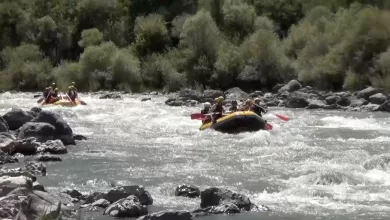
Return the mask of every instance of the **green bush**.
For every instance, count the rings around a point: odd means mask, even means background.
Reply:
[[[255,26],[255,30],[261,30],[276,31],[276,27],[274,22],[272,20],[265,16],[260,16],[256,18],[254,26]]]
[[[135,24],[134,32],[136,36],[135,45],[137,52],[140,56],[145,56],[152,53],[156,52],[160,52],[164,51],[170,42],[169,34],[162,16],[157,14],[153,14],[146,17],[138,17],[136,21],[136,26]]]
[[[182,38],[180,43],[180,47],[183,51],[183,56],[185,60],[185,68],[186,76],[190,84],[198,82],[204,86],[208,85],[214,68],[214,64],[217,58],[219,48],[222,40],[220,32],[209,12],[202,10],[195,15],[187,19],[183,27]]]
[[[256,14],[254,7],[240,0],[230,0],[224,3],[223,10],[224,27],[228,35],[234,38],[242,39],[253,32],[255,24]]]
[[[112,78],[112,58],[117,52],[118,48],[111,42],[107,42],[97,46],[93,46],[87,47],[83,53],[80,58],[81,71],[81,75],[80,79],[81,83],[91,90],[96,90],[101,88],[105,88],[110,82]]]
[[[140,70],[140,61],[132,54],[125,50],[121,50],[116,53],[113,59],[112,64],[112,88],[130,91],[135,92],[139,92],[142,86],[142,80]]]
[[[53,69],[52,74],[54,78],[55,78],[59,89],[65,91],[67,88],[71,83],[71,82],[75,82],[78,90],[88,90],[88,85],[84,84],[81,77],[81,66],[79,63],[65,62],[64,62],[60,64],[60,65]]]
[[[89,46],[95,46],[100,44],[103,40],[103,35],[98,29],[94,28],[90,29],[87,29],[82,31],[81,35],[81,39],[78,43],[80,46],[85,48]]]

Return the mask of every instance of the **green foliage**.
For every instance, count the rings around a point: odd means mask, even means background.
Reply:
[[[135,35],[136,33],[136,38],[135,47],[137,51],[140,56],[145,56],[154,52],[162,52],[166,48],[170,41],[167,28],[166,27],[162,15],[153,14],[146,17],[141,17],[137,18],[136,24],[134,30]]]
[[[94,46],[98,45],[102,42],[103,38],[103,34],[97,29],[95,28],[91,28],[93,29],[87,29],[82,31],[81,35],[81,39],[78,43],[80,46],[85,48],[89,46]]]
[[[141,87],[141,83],[142,81],[140,71],[140,61],[132,54],[127,51],[118,51],[114,57],[112,63],[112,88],[116,88],[124,90],[128,90],[134,92],[139,92]]]
[[[229,0],[231,1],[226,1],[223,7],[224,27],[229,35],[234,38],[242,39],[254,31],[255,21],[256,17],[256,13],[254,7],[240,0]]]

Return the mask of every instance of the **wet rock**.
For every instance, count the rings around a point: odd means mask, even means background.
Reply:
[[[29,114],[34,117],[34,118],[38,116],[38,115],[42,110],[42,109],[37,107],[33,107],[30,111],[28,111]]]
[[[369,100],[371,103],[380,105],[384,103],[386,101],[387,97],[382,93],[379,93],[369,96]]]
[[[327,105],[332,105],[337,103],[340,99],[340,97],[333,95],[326,97],[325,100]]]
[[[25,156],[23,154],[19,153],[15,153],[13,156],[13,157],[18,158],[24,158]]]
[[[0,197],[7,195],[9,193],[14,190],[18,188],[24,188],[31,189],[32,187],[32,179],[24,176],[13,177],[7,176],[3,176],[1,177],[0,178]]]
[[[387,100],[387,101],[380,106],[381,111],[390,112],[390,99]],[[1,141],[0,144],[1,146]]]
[[[274,93],[277,93],[278,92],[280,88],[281,88],[286,84],[276,84],[272,89],[271,91]]]
[[[200,189],[195,186],[185,185],[181,185],[177,187],[175,191],[175,196],[180,196],[184,197],[195,198],[200,196]]]
[[[68,123],[63,120],[59,114],[53,112],[43,111],[39,113],[39,114],[36,118],[31,121],[34,122],[41,122],[50,124],[55,127],[55,135],[53,139],[57,139],[61,140],[64,144],[65,145],[74,145],[76,144],[73,138],[73,132]]]
[[[40,94],[37,94],[33,95],[33,98],[37,98],[43,96]]]
[[[214,214],[229,214],[240,213],[241,211],[239,207],[238,209],[238,206],[230,202],[222,202],[222,203],[216,206],[212,206],[195,210],[193,212],[196,217],[209,215]]]
[[[43,144],[41,144],[41,145],[38,149],[39,152],[54,154],[65,154],[68,152],[66,147],[63,145],[62,141],[58,140],[50,140]]]
[[[153,204],[153,200],[150,194],[147,190],[145,190],[143,186],[133,185],[131,186],[123,186],[117,187],[109,191],[105,197],[105,199],[109,201],[111,203],[113,203],[123,198],[125,198],[131,195],[133,195],[137,197],[142,205],[151,205]]]
[[[25,170],[26,169],[19,168],[15,168],[13,169],[0,169],[0,177],[4,176],[15,177],[21,177],[19,176],[25,177],[23,176],[30,178],[33,182],[36,181],[36,177],[32,173]]]
[[[40,145],[41,144],[37,143],[35,138],[26,138],[28,139],[16,140],[13,143],[13,153],[20,153],[24,155],[33,155],[37,153],[38,148]]]
[[[182,100],[179,100],[175,98],[171,98],[165,101],[165,103],[166,105],[175,107],[182,106],[185,104]]]
[[[363,166],[366,170],[370,170],[377,169],[386,171],[389,169],[387,169],[390,162],[390,154],[386,154],[382,155],[376,156],[371,159],[368,160],[364,162]]]
[[[9,130],[8,124],[1,115],[0,118],[0,132],[8,132]]]
[[[91,204],[91,206],[95,207],[106,208],[111,204],[108,200],[102,199],[100,199],[96,201]]]
[[[290,92],[290,93],[298,90],[302,88],[302,85],[296,80],[292,80],[290,81],[285,85],[278,90],[278,94],[279,93],[286,91]]]
[[[93,192],[93,193],[87,196],[86,195],[85,203],[83,204],[87,204],[94,203],[96,201],[101,200],[99,199],[104,199],[106,196],[106,194],[101,192]]]
[[[99,99],[122,99],[122,96],[120,94],[112,93],[106,93],[108,94],[104,94],[99,97]]]
[[[46,176],[46,167],[43,163],[31,161],[27,161],[25,166],[25,170],[33,174],[37,175]]]
[[[210,102],[214,101],[214,99],[221,96],[224,97],[224,92],[220,90],[216,90],[206,89],[208,90],[204,90],[203,95],[203,96],[202,100],[198,100],[198,101],[203,102]]]
[[[25,111],[21,109],[12,109],[12,110],[4,115],[3,116],[4,120],[6,121],[8,125],[10,130],[14,130],[18,129],[26,123],[32,120],[34,118],[30,114]]]
[[[371,87],[367,87],[367,88],[362,90],[358,92],[357,93],[356,95],[358,99],[362,99],[369,100],[369,97],[375,94],[383,92],[382,91],[381,89],[377,89],[373,87],[369,86]]]
[[[186,89],[184,89],[178,92],[178,97],[183,101],[192,100],[201,101],[203,97],[203,94],[200,92],[196,90]]]
[[[339,185],[345,182],[346,183],[353,185],[357,185],[359,182],[359,181],[345,174],[338,172],[324,172],[326,173],[314,174],[313,177],[313,184],[318,185]]]
[[[287,100],[286,107],[289,108],[306,108],[309,104],[308,99],[309,95],[304,93],[298,92],[293,92],[295,93],[291,93]]]
[[[324,109],[326,105],[325,104],[323,101],[319,100],[309,100],[308,103],[309,101],[309,105],[305,108],[310,109]]]
[[[18,159],[17,158],[10,155],[2,151],[0,151],[0,165],[2,165],[8,163],[17,163],[18,161]]]
[[[264,93],[261,91],[256,91],[250,94],[248,95],[253,98],[258,97],[264,96]]]
[[[46,189],[45,191],[44,186],[37,182],[33,182],[33,184],[32,189],[38,191],[42,191],[46,192]]]
[[[150,95],[155,95],[153,96],[159,95],[159,93],[155,91],[153,91],[148,94]]]
[[[68,207],[74,205],[68,201],[65,201],[59,197],[52,194],[50,194],[46,192],[34,190],[33,192],[28,195],[28,199],[30,204],[29,206],[30,208],[29,213],[26,213],[26,215],[41,215],[42,213],[46,213],[46,215],[57,216],[62,215],[63,219],[65,217],[72,217],[72,210]]]
[[[249,95],[245,92],[239,88],[238,87],[234,87],[229,89],[224,92],[226,99],[226,100],[230,101],[235,100],[245,100],[249,98]]]
[[[366,106],[362,106],[358,109],[361,111],[372,112],[380,111],[381,107],[380,105],[376,104],[368,103],[370,104],[364,105]]]
[[[280,100],[276,99],[268,100],[267,98],[265,101],[266,105],[270,107],[274,107],[279,106],[279,105],[281,102]]]
[[[199,104],[199,102],[195,100],[187,100],[185,103],[186,106],[195,106]]]
[[[1,198],[0,199],[0,219],[14,219],[18,212],[18,206],[19,208],[22,201],[15,195],[9,195]]]
[[[162,211],[146,215],[139,218],[136,220],[193,220],[193,217],[189,211],[183,210],[179,211],[171,210],[165,210],[163,211]]]
[[[80,192],[74,189],[71,190],[69,189],[64,192],[64,193],[68,195],[72,198],[74,198],[81,199],[83,196]]]
[[[13,135],[7,132],[4,132],[0,133],[0,151],[2,151],[11,154],[9,153],[13,153],[14,149],[14,142],[16,139]]]
[[[145,97],[141,98],[141,100],[142,102],[151,100],[151,98],[149,97]]]
[[[46,123],[38,122],[28,122],[21,127],[18,134],[18,138],[21,139],[32,137],[37,138],[35,139],[39,142],[45,142],[49,140],[53,140],[53,139],[55,135],[55,127],[50,124]]]
[[[360,106],[367,105],[369,103],[366,99],[360,98],[356,99],[358,98],[351,97],[350,100],[350,104],[349,106],[353,108],[358,107],[362,107]]]
[[[63,160],[60,157],[51,155],[46,155],[47,154],[43,155],[38,155],[35,159],[36,161],[41,162],[60,162]]]
[[[223,203],[221,202],[226,202],[231,203],[237,206],[240,210],[244,210],[248,211],[250,210],[255,206],[250,200],[247,196],[241,194],[235,193],[227,189],[219,188],[215,187],[211,187],[201,192],[201,202],[200,206],[201,208],[205,208],[213,206],[218,206]]]
[[[105,210],[103,214],[105,215],[109,215],[113,217],[138,217],[144,215],[148,213],[146,206],[143,206],[140,202],[136,196],[130,195],[129,197],[123,198],[108,206]]]
[[[75,134],[74,136],[73,134],[73,139],[78,141],[87,140],[87,137],[83,136],[84,135]]]

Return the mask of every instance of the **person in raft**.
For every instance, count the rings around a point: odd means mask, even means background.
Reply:
[[[46,100],[44,101],[47,103],[49,103],[51,98],[52,98],[52,92],[53,94],[56,87],[56,84],[54,82],[50,85],[52,86],[47,87],[44,93],[44,96]]]
[[[234,100],[234,102],[233,100],[231,104],[233,105],[229,108],[230,113],[231,112],[234,112],[238,111],[238,104],[236,100]]]
[[[262,113],[264,113],[264,114],[268,112],[264,109],[264,108],[260,106],[260,99],[258,98],[257,97],[254,101],[254,102],[251,107],[250,111],[254,112],[255,113],[261,117],[262,117]]]
[[[245,101],[242,105],[239,110],[242,111],[250,111],[250,110],[252,106],[252,101],[249,99]]]
[[[76,83],[72,82],[71,86],[68,87],[68,93],[67,93],[71,100],[72,101],[74,102],[78,95],[77,94],[77,87],[76,89],[75,84]]]
[[[211,111],[213,113],[212,118],[213,123],[215,123],[216,122],[218,118],[222,117],[222,116],[225,111],[223,105],[224,98],[221,96],[215,99],[215,101],[216,103],[212,106]]]
[[[209,113],[211,108],[211,104],[209,102],[205,102],[203,105],[203,109],[201,110],[201,114],[207,114]],[[206,115],[206,117],[203,121],[202,119],[202,124],[203,124],[207,123],[211,121],[211,119],[209,115]]]

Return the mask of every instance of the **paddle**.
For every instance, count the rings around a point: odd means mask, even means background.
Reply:
[[[276,116],[281,119],[285,121],[288,121],[289,119],[289,117],[284,115],[278,114],[273,114]],[[262,107],[254,103],[251,103],[254,105],[258,107],[262,108]]]
[[[42,105],[44,105],[45,104],[47,99],[48,99],[51,94],[51,91],[50,91],[47,96],[46,98],[45,96],[45,98],[41,104]]]

